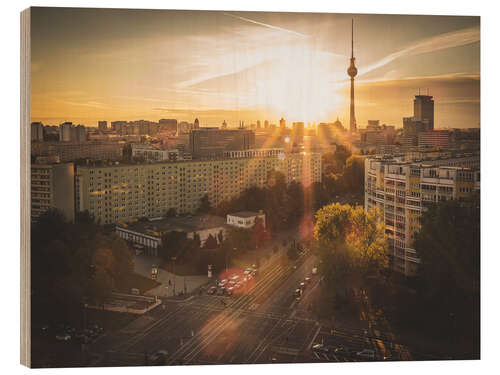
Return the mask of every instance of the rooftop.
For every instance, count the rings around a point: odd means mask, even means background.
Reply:
[[[188,233],[224,226],[226,221],[223,217],[208,215],[198,215],[194,216],[188,215],[187,216],[183,216],[168,218],[156,219],[150,219],[143,221],[139,221],[124,223],[118,223],[117,226],[123,228],[129,229],[136,232],[153,235],[154,236],[159,236],[163,233],[174,231],[182,231]]]
[[[239,211],[241,212],[232,213],[228,215],[239,217],[242,218],[246,218],[253,217],[264,213],[253,212],[251,211]]]

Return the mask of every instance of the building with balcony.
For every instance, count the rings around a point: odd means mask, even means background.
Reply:
[[[420,228],[420,220],[422,213],[428,205],[442,200],[470,198],[480,190],[479,154],[469,156],[419,161],[405,161],[404,156],[398,157],[373,157],[365,159],[365,209],[377,208],[383,216],[386,234],[388,239],[392,264],[395,270],[409,276],[415,275],[420,260],[413,246],[414,235]]]
[[[38,217],[49,209],[57,209],[65,216],[66,220],[73,222],[75,217],[74,192],[74,168],[73,163],[53,164],[31,164],[31,220],[36,221]]]
[[[295,181],[307,186],[321,181],[321,155],[316,153],[297,153],[285,155],[279,154],[262,157],[242,157],[201,160],[136,164],[120,164],[101,166],[78,166],[76,174],[76,203],[78,212],[87,210],[102,224],[109,224],[139,217],[163,217],[169,209],[173,208],[178,213],[194,213],[198,208],[202,197],[207,195],[212,206],[216,206],[223,202],[239,196],[244,190],[254,186],[262,188],[266,186],[269,172],[276,171],[283,173],[288,183]]]

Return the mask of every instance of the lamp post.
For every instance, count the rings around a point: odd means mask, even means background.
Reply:
[[[175,269],[175,265],[176,257],[172,257],[171,259],[173,263],[173,276],[174,280],[173,285],[173,296],[175,297],[176,278]]]

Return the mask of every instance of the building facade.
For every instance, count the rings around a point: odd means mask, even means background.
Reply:
[[[414,235],[420,228],[420,217],[430,203],[451,199],[461,199],[471,197],[480,190],[479,155],[468,156],[418,162],[404,161],[404,157],[390,157],[386,158],[378,157],[366,158],[365,163],[365,209],[377,208],[383,216],[385,231],[388,239],[393,269],[408,276],[414,275],[420,262],[418,255],[413,248]]]
[[[75,217],[74,192],[74,167],[73,163],[64,163],[60,164],[31,164],[31,217],[32,221],[36,221],[38,217],[49,209],[56,209],[63,213],[66,219],[73,222]]]
[[[189,133],[189,149],[193,157],[220,157],[224,151],[241,150],[246,150],[254,148],[255,144],[255,134],[252,130],[238,129],[223,130],[216,128],[210,128],[196,129],[196,128]]]
[[[241,194],[244,190],[253,186],[260,187],[266,186],[269,172],[275,170],[283,173],[288,183],[295,181],[300,182],[305,186],[321,181],[321,155],[314,153],[296,153],[281,157],[277,155],[259,158],[229,158],[210,160],[199,160],[127,165],[93,166],[81,166],[77,167],[76,186],[77,211],[87,211],[103,224],[108,224],[139,217],[162,217],[171,207],[178,213],[192,213],[196,211],[203,196],[207,195],[212,206],[216,206]]]
[[[54,142],[32,143],[31,148],[31,152],[33,156],[40,156],[55,155],[59,157],[61,162],[74,161],[80,159],[109,160],[119,160],[122,156],[122,151],[124,143],[109,141],[91,141],[87,142]]]

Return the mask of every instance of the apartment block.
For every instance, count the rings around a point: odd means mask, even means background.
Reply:
[[[31,164],[31,217],[32,221],[36,221],[39,216],[49,209],[53,208],[57,209],[63,213],[67,220],[74,221],[75,216],[74,193],[74,168],[73,163],[64,163],[60,164]]]
[[[435,160],[411,161],[405,161],[404,157],[374,157],[365,159],[365,210],[375,207],[382,213],[389,245],[393,268],[397,271],[409,276],[416,274],[420,260],[413,246],[414,235],[420,228],[420,219],[427,206],[432,203],[450,199],[462,199],[471,197],[480,190],[479,155],[466,155]]]
[[[151,163],[128,165],[123,164],[107,166],[81,166],[77,167],[76,186],[76,204],[78,212],[87,210],[102,224],[108,224],[140,217],[163,217],[169,209],[174,208],[177,213],[195,213],[203,196],[208,195],[211,205],[215,206],[240,195],[244,190],[253,186],[262,187],[266,186],[268,173],[273,170],[281,172],[286,176],[287,182],[295,181],[300,182],[305,186],[321,181],[321,158],[319,154],[309,153],[297,153],[256,158],[241,157],[207,160],[199,160]]]

